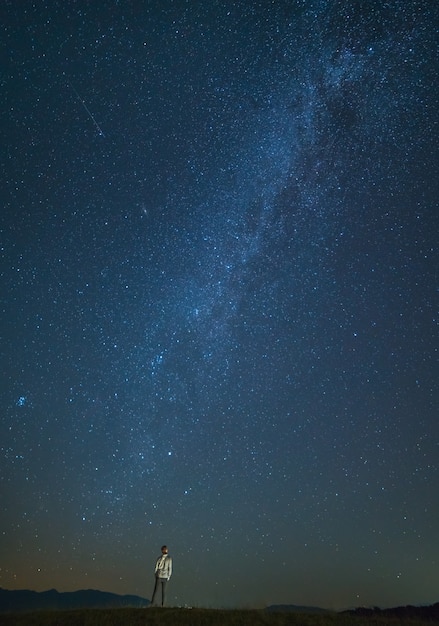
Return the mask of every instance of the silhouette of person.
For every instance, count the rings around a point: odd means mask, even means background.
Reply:
[[[168,553],[168,549],[166,545],[163,545],[161,549],[162,555],[157,558],[155,566],[155,584],[150,606],[155,606],[156,597],[159,593],[159,589],[161,588],[161,606],[165,606],[166,596],[166,590],[167,584],[172,574],[172,557]]]

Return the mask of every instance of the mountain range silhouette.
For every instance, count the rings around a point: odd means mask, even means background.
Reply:
[[[121,595],[92,589],[69,592],[58,592],[55,588],[42,592],[27,590],[9,590],[0,588],[0,613],[9,612],[13,613],[40,610],[64,610],[94,608],[141,608],[150,605],[150,600],[134,595]],[[410,605],[384,609],[378,607],[368,608],[363,607],[344,611],[339,613],[371,617],[390,617],[400,619],[405,618],[425,620],[439,622],[439,602],[428,606],[416,606]],[[271,612],[275,611],[307,613],[326,613],[330,611],[317,607],[313,607],[281,604],[268,606],[264,609]]]
[[[82,590],[71,592],[59,592],[54,589],[42,592],[38,592],[27,590],[7,590],[0,587],[0,612],[17,612],[50,609],[62,610],[66,609],[98,608],[145,607],[150,604],[150,600],[134,595],[118,595],[113,593],[94,590]]]

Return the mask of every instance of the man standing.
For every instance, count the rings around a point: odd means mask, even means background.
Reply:
[[[157,558],[155,569],[155,584],[151,602],[152,607],[155,603],[155,599],[161,586],[161,607],[165,605],[167,583],[172,575],[172,559],[169,555],[167,546],[165,544],[161,549],[162,555]]]

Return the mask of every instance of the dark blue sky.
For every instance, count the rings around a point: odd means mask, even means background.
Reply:
[[[437,34],[439,7],[427,0],[351,2],[317,1],[165,1],[2,3],[1,137],[2,354],[0,447],[2,516],[0,537],[1,587],[68,590],[92,588],[151,597],[154,560],[167,542],[176,567],[169,591],[171,604],[209,606],[261,606],[274,603],[312,604],[330,608],[436,602],[439,578],[438,503],[439,448],[437,335],[438,219]]]

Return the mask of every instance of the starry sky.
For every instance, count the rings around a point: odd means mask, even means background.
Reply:
[[[0,587],[68,591],[87,588],[151,597],[154,562],[165,542],[175,562],[168,595],[171,604],[216,607],[262,607],[276,602],[336,608],[431,603],[439,601],[439,463],[437,291],[438,176],[437,51],[439,5],[429,0],[264,0],[24,1],[4,0],[1,10],[1,279],[0,478],[1,482]]]

